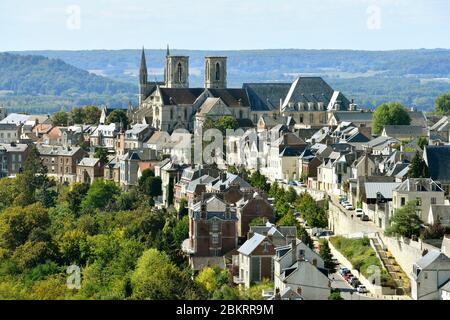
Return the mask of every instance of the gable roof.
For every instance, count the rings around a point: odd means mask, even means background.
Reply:
[[[387,136],[406,135],[413,137],[418,137],[426,135],[425,132],[424,128],[422,126],[406,125],[386,125],[384,129],[384,131]]]
[[[220,98],[227,106],[232,107],[241,107],[250,106],[250,105],[246,90],[240,89],[226,88],[228,89],[206,89],[213,97]]]
[[[257,233],[255,233],[252,238],[246,241],[238,250],[238,252],[243,254],[246,255],[250,255],[266,238],[265,236]]]
[[[243,89],[246,90],[252,111],[270,111],[278,109],[280,105],[280,99],[284,100],[290,89],[292,83],[243,83]]]
[[[189,104],[193,104],[202,93],[205,89],[197,88],[164,88],[160,87],[159,89],[161,93],[161,97],[164,105],[174,105]]]
[[[427,268],[430,265],[441,255],[441,252],[437,250],[431,250],[424,256],[419,260],[416,263],[416,265],[423,269]]]
[[[424,154],[424,159],[429,169],[430,176],[433,180],[438,181],[442,183],[446,183],[450,182],[450,145],[445,146],[426,146]]]
[[[379,192],[386,199],[392,199],[393,197],[393,193],[394,189],[400,185],[400,183],[390,182],[385,182],[381,183],[377,182],[368,182],[364,183],[366,194],[366,198],[369,199],[376,199],[377,197],[377,193]]]
[[[341,122],[341,121],[356,122],[371,122],[372,120],[373,113],[371,112],[355,111],[347,111],[343,112],[338,111],[333,113],[336,121]]]

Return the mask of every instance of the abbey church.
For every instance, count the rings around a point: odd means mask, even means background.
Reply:
[[[351,111],[356,112],[356,105],[352,103],[339,91],[334,91],[321,77],[300,77],[292,83],[246,83],[240,88],[227,88],[227,57],[215,56],[209,56],[205,57],[204,69],[205,79],[203,88],[190,88],[189,83],[189,57],[171,55],[168,47],[165,59],[164,82],[149,82],[145,53],[142,49],[139,77],[139,107],[129,106],[128,115],[133,123],[143,123],[148,124],[159,130],[171,132],[180,128],[192,131],[207,119],[216,120],[223,116],[232,116],[237,120],[242,128],[254,127],[260,121],[283,124],[289,121],[300,128],[309,128],[320,127],[326,124],[334,112],[343,111]]]

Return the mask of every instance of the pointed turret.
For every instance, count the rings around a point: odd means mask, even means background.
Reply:
[[[143,85],[147,84],[147,80],[148,76],[147,69],[144,46],[142,49],[141,57],[140,72],[140,84],[144,84]]]

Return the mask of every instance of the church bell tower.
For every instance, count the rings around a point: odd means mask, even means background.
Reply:
[[[205,57],[205,88],[214,89],[223,89],[227,88],[227,57]]]
[[[167,48],[166,58],[165,75],[165,83],[167,88],[189,88],[189,56],[174,56],[170,55],[169,47]]]

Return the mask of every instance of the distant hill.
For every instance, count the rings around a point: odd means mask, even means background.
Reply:
[[[172,54],[190,55],[190,85],[202,88],[204,55],[228,55],[228,83],[230,87],[241,87],[243,82],[265,82],[274,81],[291,82],[299,75],[312,75],[321,76],[337,90],[342,91],[349,99],[353,98],[362,106],[372,108],[385,101],[398,101],[408,106],[415,106],[426,111],[432,109],[437,96],[450,90],[450,50],[444,49],[425,50],[369,51],[335,50],[306,50],[288,49],[284,50],[211,51],[170,50]],[[16,52],[14,54],[38,55],[61,60],[80,69],[118,81],[126,82],[133,86],[124,90],[126,96],[135,97],[137,87],[140,50],[93,50],[91,51],[38,51]],[[149,70],[149,80],[162,80],[164,63],[165,50],[146,50],[147,62]]]
[[[133,96],[137,89],[137,85],[129,83],[124,83],[93,74],[70,65],[61,60],[37,55],[20,55],[5,53],[0,53],[0,102],[14,109],[25,111],[32,108],[57,109],[63,108],[68,109],[73,106],[95,103],[101,104],[109,102],[125,107],[129,100],[134,98]]]

